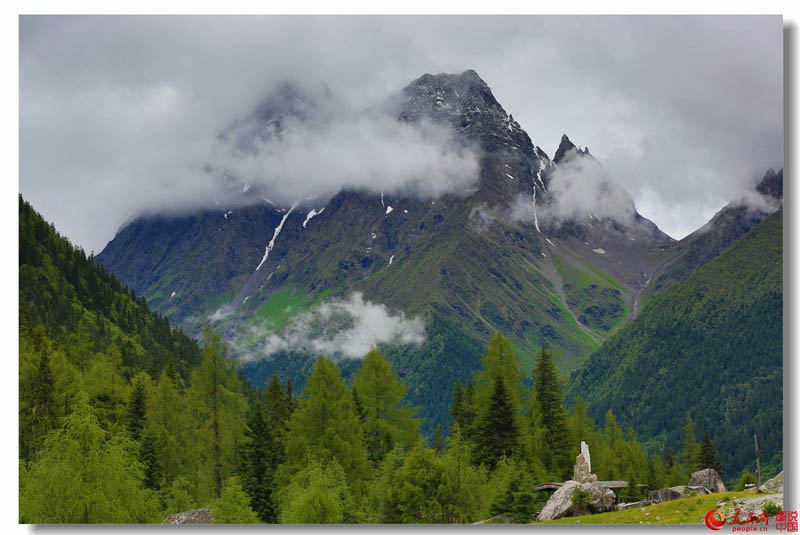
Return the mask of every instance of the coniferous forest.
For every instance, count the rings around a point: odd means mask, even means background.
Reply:
[[[682,428],[683,448],[646,453],[634,429],[622,429],[611,411],[595,422],[580,397],[568,411],[563,403],[563,380],[548,349],[538,352],[531,377],[524,375],[509,340],[497,332],[485,349],[481,367],[468,381],[453,383],[449,425],[429,439],[420,435],[416,408],[406,403],[406,387],[383,353],[375,349],[366,354],[351,379],[345,382],[335,361],[319,355],[301,393],[276,374],[256,389],[242,378],[219,335],[206,327],[200,346],[149,309],[146,303],[63,237],[20,197],[19,204],[20,250],[20,376],[19,433],[20,523],[160,523],[170,514],[208,506],[215,523],[468,523],[504,513],[523,523],[540,510],[548,495],[536,485],[570,478],[581,440],[591,445],[594,471],[600,479],[629,481],[620,498],[628,502],[642,498],[646,490],[685,483],[693,470],[710,466],[722,470],[708,433],[687,418]]]

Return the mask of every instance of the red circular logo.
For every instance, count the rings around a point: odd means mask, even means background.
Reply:
[[[726,518],[724,514],[720,511],[714,510],[710,510],[705,517],[705,523],[708,528],[712,530],[719,530],[725,523]],[[720,518],[716,518],[717,515]]]

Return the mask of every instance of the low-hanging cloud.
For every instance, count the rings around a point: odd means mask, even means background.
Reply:
[[[384,305],[367,301],[359,291],[344,298],[326,302],[307,312],[294,316],[280,333],[266,332],[257,327],[250,330],[251,337],[263,337],[260,349],[245,352],[247,359],[267,358],[274,353],[290,351],[344,358],[361,358],[371,349],[381,344],[409,345],[422,343],[425,339],[425,326],[421,318],[408,318],[401,312],[392,312]]]
[[[627,192],[603,167],[595,158],[575,154],[564,159],[551,174],[548,192],[551,202],[541,205],[540,216],[545,219],[568,220],[581,220],[590,215],[601,218],[611,218],[620,222],[629,222],[633,220],[636,210],[633,199]]]
[[[280,129],[265,136],[252,135],[247,150],[240,150],[240,136],[233,136],[239,143],[222,143],[215,147],[213,164],[252,186],[259,186],[276,202],[288,205],[309,197],[330,197],[343,188],[358,189],[378,192],[411,194],[424,198],[436,198],[446,193],[467,193],[477,181],[479,169],[479,154],[476,147],[455,139],[453,130],[443,125],[427,121],[410,123],[398,120],[388,109],[353,110],[345,111],[338,104],[318,113],[322,119],[288,117],[281,121]]]

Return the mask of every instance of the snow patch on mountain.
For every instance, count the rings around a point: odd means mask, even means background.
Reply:
[[[271,251],[274,248],[275,242],[281,231],[285,222],[296,206],[292,206],[284,215],[279,224],[275,229],[273,236],[266,248],[265,253],[262,259],[257,267],[255,271],[258,271],[262,265],[266,262]]]
[[[318,215],[322,214],[325,208],[323,208],[318,212],[314,209],[310,210],[307,215],[302,225],[304,229],[305,228],[306,228],[309,221],[314,217]]]

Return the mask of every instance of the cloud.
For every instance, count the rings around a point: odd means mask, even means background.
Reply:
[[[418,318],[407,318],[402,312],[392,313],[383,305],[366,301],[360,292],[355,292],[347,297],[326,302],[305,313],[294,316],[280,333],[268,332],[259,327],[250,328],[250,340],[256,339],[256,349],[243,352],[247,359],[262,359],[279,352],[291,351],[345,358],[361,358],[370,350],[381,344],[409,345],[422,343],[425,339],[425,329],[423,321]]]
[[[412,194],[423,198],[435,198],[447,193],[465,193],[476,183],[479,170],[479,156],[476,148],[454,140],[452,130],[444,126],[425,121],[413,124],[397,120],[388,109],[350,110],[329,103],[327,110],[317,112],[324,120],[288,118],[281,121],[280,129],[263,136],[249,134],[248,150],[240,150],[242,135],[232,134],[235,143],[223,143],[215,149],[214,165],[231,173],[251,186],[260,186],[272,199],[287,206],[307,197],[331,197],[343,188],[364,189],[375,192]]]
[[[326,17],[322,16],[23,16],[20,20],[20,189],[25,197],[75,243],[98,252],[122,223],[141,211],[178,210],[220,201],[219,182],[202,167],[216,162],[209,155],[211,141],[236,118],[246,117],[269,90],[288,78],[309,87],[324,81],[346,110],[368,110],[421,74],[475,69],[490,86],[497,99],[541,147],[554,149],[565,131],[577,143],[590,145],[593,153],[633,197],[640,211],[676,238],[698,227],[768,167],[781,168],[783,127],[782,85],[783,38],[781,16],[443,16]],[[331,152],[349,136],[365,146],[363,153],[348,145],[342,149],[349,159],[317,158],[317,163],[334,163],[333,176],[344,176],[356,155],[364,159],[367,170],[355,183],[380,174],[372,149],[385,157],[389,185],[408,162],[387,149],[395,141],[415,149],[433,133],[404,131],[389,135],[385,120],[354,115],[327,131],[310,133]],[[239,164],[269,183],[288,190],[292,181],[319,179],[291,174],[293,161],[280,157]],[[289,174],[284,183],[266,176],[264,165],[276,164]],[[301,144],[292,146],[297,158],[310,156]],[[407,159],[430,158],[430,153],[416,150]],[[458,150],[445,153],[462,164]],[[442,188],[455,177],[439,176]]]
[[[636,212],[634,200],[605,169],[596,159],[571,153],[552,172],[548,189],[551,202],[542,205],[538,209],[541,219],[572,220],[583,220],[590,214],[595,217],[613,219],[620,222],[632,222]]]

